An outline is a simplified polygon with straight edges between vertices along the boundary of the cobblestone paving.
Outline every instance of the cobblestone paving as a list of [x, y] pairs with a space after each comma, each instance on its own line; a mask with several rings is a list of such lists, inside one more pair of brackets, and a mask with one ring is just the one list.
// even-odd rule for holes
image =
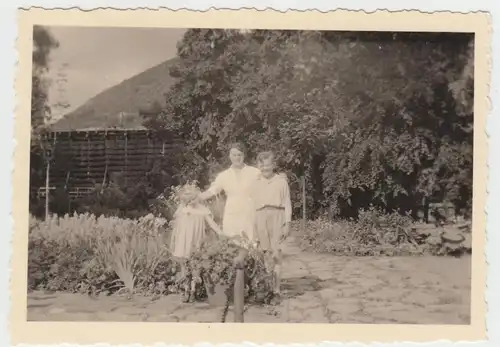
[[[283, 268], [283, 300], [280, 305], [263, 307], [251, 306], [246, 308], [245, 322], [335, 323], [418, 324], [470, 324], [470, 291], [471, 263], [470, 258], [428, 257], [336, 257], [331, 255], [301, 252], [291, 239], [286, 246]], [[221, 314], [221, 308], [211, 306], [205, 303], [183, 304], [176, 294], [154, 300], [146, 297], [136, 297], [129, 299], [114, 296], [93, 298], [77, 294], [32, 292], [28, 296], [28, 321], [144, 321], [167, 322], [218, 322]], [[233, 320], [231, 309], [227, 318], [228, 323]]]

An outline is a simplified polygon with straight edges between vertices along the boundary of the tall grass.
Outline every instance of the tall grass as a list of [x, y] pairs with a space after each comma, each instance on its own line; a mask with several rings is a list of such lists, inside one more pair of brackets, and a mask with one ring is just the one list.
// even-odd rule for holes
[[[166, 220], [149, 215], [135, 220], [112, 217], [96, 217], [89, 214], [76, 214], [72, 216], [52, 217], [44, 221], [38, 221], [31, 217], [30, 224], [30, 240], [32, 246], [44, 247], [48, 253], [53, 252], [62, 252], [73, 256], [84, 253], [82, 268], [88, 265], [101, 268], [104, 273], [113, 272], [118, 276], [121, 287], [133, 293], [136, 287], [146, 285], [149, 277], [156, 273], [159, 264], [169, 259], [168, 242], [168, 225]], [[63, 274], [52, 274], [57, 277]], [[43, 263], [43, 258], [37, 260]], [[29, 252], [33, 256], [35, 252]]]

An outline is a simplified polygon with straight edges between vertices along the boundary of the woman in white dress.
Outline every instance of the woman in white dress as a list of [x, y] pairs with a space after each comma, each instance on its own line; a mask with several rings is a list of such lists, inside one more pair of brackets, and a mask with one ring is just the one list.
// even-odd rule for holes
[[209, 199], [224, 191], [227, 198], [224, 210], [222, 226], [222, 233], [228, 237], [243, 236], [248, 237], [251, 241], [255, 241], [254, 230], [254, 216], [255, 210], [253, 202], [251, 198], [251, 190], [254, 183], [260, 175], [260, 171], [256, 168], [245, 164], [245, 149], [243, 145], [238, 142], [230, 146], [229, 157], [231, 162], [231, 166], [223, 172], [219, 173], [209, 189], [201, 194], [198, 198], [201, 201]]

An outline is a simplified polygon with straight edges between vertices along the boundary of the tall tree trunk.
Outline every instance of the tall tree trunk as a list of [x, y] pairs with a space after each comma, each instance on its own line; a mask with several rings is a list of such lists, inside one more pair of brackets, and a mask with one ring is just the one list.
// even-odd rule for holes
[[323, 169], [320, 167], [325, 159], [324, 155], [316, 154], [312, 155], [311, 162], [311, 180], [310, 184], [312, 187], [311, 195], [312, 193], [312, 203], [311, 210], [309, 216], [313, 218], [325, 212], [324, 209], [323, 179]]
[[424, 196], [422, 202], [424, 214], [424, 221], [425, 223], [429, 223], [429, 198]]

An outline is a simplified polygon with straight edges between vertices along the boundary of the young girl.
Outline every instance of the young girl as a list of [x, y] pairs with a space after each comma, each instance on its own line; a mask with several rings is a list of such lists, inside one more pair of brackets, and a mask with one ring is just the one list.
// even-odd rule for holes
[[292, 212], [289, 186], [285, 174], [275, 174], [275, 155], [271, 152], [263, 152], [258, 155], [257, 160], [258, 167], [261, 171], [261, 175], [256, 181], [252, 190], [253, 194], [253, 200], [255, 204], [255, 230], [257, 239], [261, 248], [272, 256], [272, 265], [274, 277], [274, 289], [275, 293], [279, 298], [280, 290], [281, 260], [281, 244], [288, 235]]
[[[174, 216], [173, 231], [171, 239], [171, 245], [172, 255], [178, 259], [181, 266], [181, 276], [184, 278], [186, 274], [186, 261], [192, 253], [198, 249], [204, 239], [207, 235], [206, 224], [219, 235], [223, 232], [214, 221], [211, 212], [208, 208], [197, 202], [196, 198], [201, 192], [198, 188], [193, 185], [186, 185], [179, 191], [179, 198], [180, 204]], [[190, 287], [186, 286], [186, 292], [188, 295], [183, 299], [186, 301], [191, 300], [195, 290], [196, 281], [192, 278]]]

